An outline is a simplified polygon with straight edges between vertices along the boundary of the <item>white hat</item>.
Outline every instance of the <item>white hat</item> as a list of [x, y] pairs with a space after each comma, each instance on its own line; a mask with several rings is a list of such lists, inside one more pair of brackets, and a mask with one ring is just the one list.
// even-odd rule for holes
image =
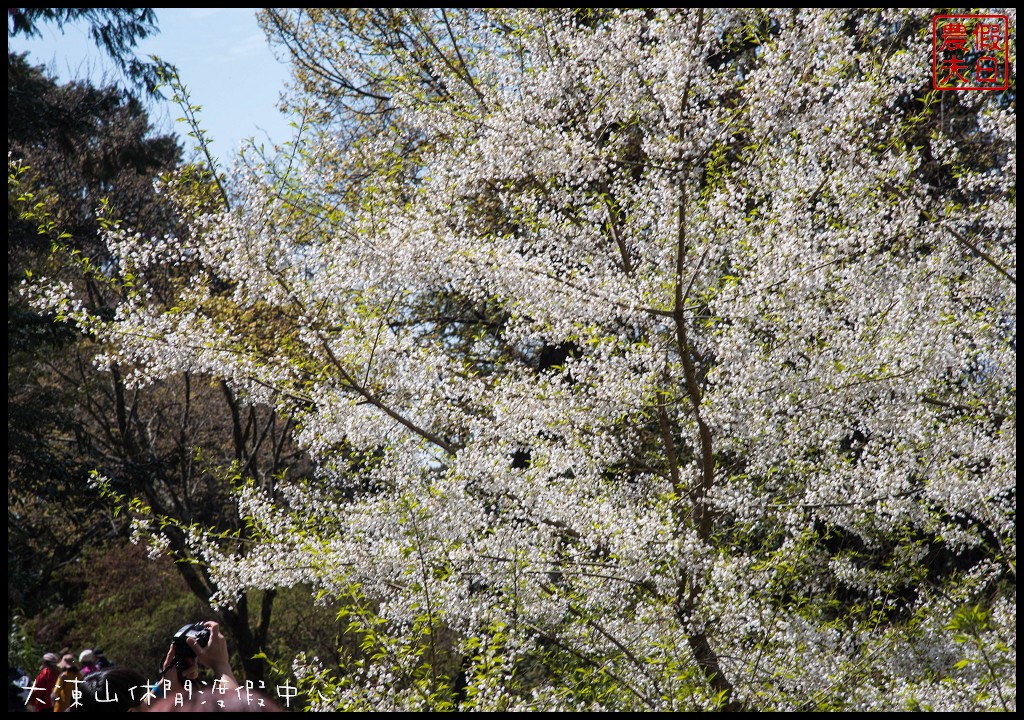
[[80, 664], [87, 662], [95, 662], [95, 655], [91, 649], [86, 649], [81, 652], [78, 659]]

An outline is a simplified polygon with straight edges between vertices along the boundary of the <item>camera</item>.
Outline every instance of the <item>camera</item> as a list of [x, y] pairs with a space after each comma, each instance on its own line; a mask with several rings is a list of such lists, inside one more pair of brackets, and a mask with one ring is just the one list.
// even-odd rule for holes
[[184, 626], [175, 633], [172, 640], [175, 653], [176, 661], [183, 661], [189, 658], [195, 657], [195, 653], [187, 642], [187, 637], [194, 637], [201, 647], [206, 647], [210, 638], [210, 629], [202, 622], [195, 622]]

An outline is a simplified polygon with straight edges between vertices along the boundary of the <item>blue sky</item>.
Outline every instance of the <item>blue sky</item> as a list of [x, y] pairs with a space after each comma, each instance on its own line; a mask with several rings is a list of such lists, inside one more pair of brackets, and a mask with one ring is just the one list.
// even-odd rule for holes
[[[140, 56], [156, 55], [176, 65], [182, 80], [191, 93], [193, 104], [201, 105], [200, 121], [211, 139], [213, 152], [226, 164], [245, 138], [252, 137], [264, 143], [283, 143], [292, 137], [289, 119], [275, 108], [289, 76], [288, 65], [277, 60], [256, 20], [256, 8], [156, 8], [158, 34], [141, 41], [135, 52]], [[88, 36], [86, 25], [71, 24], [65, 27], [63, 34], [50, 25], [42, 25], [43, 37], [37, 39], [9, 38], [9, 50], [17, 52], [29, 51], [30, 62], [47, 66], [60, 81], [87, 78], [96, 82], [117, 77], [117, 71]], [[182, 114], [177, 106], [167, 101], [149, 106], [152, 123], [161, 131], [178, 133], [188, 154], [195, 142], [185, 136], [188, 128], [174, 120]]]

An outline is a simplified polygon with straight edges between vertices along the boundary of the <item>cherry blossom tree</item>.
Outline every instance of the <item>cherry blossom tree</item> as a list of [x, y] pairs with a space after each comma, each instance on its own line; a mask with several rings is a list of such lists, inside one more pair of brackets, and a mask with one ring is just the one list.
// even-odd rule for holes
[[[180, 237], [152, 238], [112, 223], [104, 236], [119, 265], [108, 272], [124, 298], [113, 319], [97, 317], [67, 289], [41, 282], [26, 289], [38, 302], [107, 344], [105, 362], [139, 385], [185, 372], [211, 374], [247, 400], [292, 418], [317, 472], [273, 490], [241, 487], [238, 500], [253, 546], [242, 555], [230, 539], [189, 526], [190, 544], [215, 577], [226, 607], [245, 590], [310, 583], [344, 607], [353, 641], [334, 659], [298, 657], [293, 668], [317, 709], [429, 710], [1015, 710], [1015, 102], [1013, 93], [931, 90], [931, 11], [752, 10], [289, 9], [262, 12], [267, 35], [294, 58], [292, 104], [309, 122], [305, 133], [279, 158], [251, 156], [230, 175], [231, 207], [193, 200], [192, 183], [170, 180], [165, 189], [191, 231]], [[155, 301], [146, 276], [169, 263], [197, 268], [173, 304]], [[159, 544], [162, 520], [137, 504], [139, 534]]]

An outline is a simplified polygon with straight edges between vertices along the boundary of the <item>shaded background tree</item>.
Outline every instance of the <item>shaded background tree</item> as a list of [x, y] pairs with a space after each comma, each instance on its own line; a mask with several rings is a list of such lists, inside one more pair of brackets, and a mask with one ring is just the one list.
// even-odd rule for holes
[[45, 25], [56, 25], [62, 32], [67, 24], [87, 24], [90, 37], [112, 60], [128, 81], [131, 89], [144, 91], [151, 95], [159, 96], [158, 87], [161, 81], [161, 67], [156, 63], [143, 61], [135, 55], [134, 50], [138, 42], [158, 32], [157, 16], [153, 8], [8, 8], [8, 37], [37, 37], [41, 35], [41, 27]]
[[[94, 393], [100, 377], [91, 367], [91, 353], [84, 342], [27, 307], [17, 288], [27, 273], [56, 273], [58, 277], [75, 278], [97, 308], [105, 301], [101, 287], [87, 276], [53, 262], [49, 238], [39, 234], [38, 223], [12, 214], [17, 203], [9, 199], [8, 247], [9, 487], [9, 570], [12, 574], [10, 603], [23, 607], [44, 603], [56, 569], [77, 557], [80, 547], [109, 536], [109, 524], [94, 494], [83, 483], [91, 463], [84, 401]], [[154, 202], [153, 181], [158, 174], [175, 166], [181, 153], [173, 137], [149, 137], [150, 127], [140, 104], [113, 87], [98, 89], [83, 83], [58, 84], [23, 55], [8, 54], [8, 153], [32, 166], [33, 177], [40, 188], [40, 202], [51, 208], [81, 254], [102, 258], [96, 241], [99, 224], [94, 213], [102, 198], [108, 198], [118, 213], [152, 227], [169, 227], [174, 220]]]
[[[9, 305], [8, 620], [15, 612], [39, 642], [104, 644], [128, 662], [145, 657], [147, 669], [162, 660], [167, 634], [207, 605], [217, 587], [193, 563], [180, 533], [169, 539], [180, 562], [173, 567], [158, 559], [138, 588], [164, 589], [160, 596], [143, 592], [164, 610], [138, 602], [128, 585], [108, 581], [108, 569], [119, 565], [146, 573], [127, 543], [131, 529], [126, 519], [87, 482], [92, 469], [116, 478], [115, 488], [177, 518], [239, 530], [240, 524], [228, 490], [235, 479], [255, 480], [267, 489], [288, 469], [301, 472], [302, 456], [293, 449], [289, 424], [238, 399], [225, 385], [189, 375], [130, 391], [117, 365], [96, 368], [98, 347], [28, 307], [18, 288], [26, 276], [43, 274], [74, 284], [96, 312], [109, 315], [132, 280], [114, 270], [115, 282], [99, 279], [114, 260], [97, 242], [101, 222], [127, 222], [160, 234], [174, 231], [176, 221], [154, 187], [160, 176], [181, 163], [181, 149], [173, 137], [154, 135], [138, 98], [114, 86], [99, 88], [82, 81], [59, 84], [22, 54], [9, 54], [9, 154], [30, 168], [22, 186], [38, 203], [28, 217], [17, 212], [18, 198], [9, 195], [8, 289]], [[251, 618], [245, 598], [235, 610], [218, 613], [247, 678], [260, 681], [266, 672], [262, 652], [290, 655], [289, 641], [308, 635], [295, 632], [296, 613], [316, 620], [312, 638], [333, 638], [331, 614], [317, 616], [309, 593], [295, 592], [283, 605], [292, 609], [280, 638], [268, 637], [276, 593], [259, 592]], [[170, 293], [180, 287], [180, 276], [168, 272], [162, 288]], [[60, 242], [40, 231], [41, 225], [59, 228]], [[151, 623], [149, 633], [120, 632]], [[202, 169], [195, 170], [196, 183], [204, 182]], [[126, 53], [132, 44], [126, 40], [117, 46]], [[166, 583], [169, 570], [179, 579]], [[97, 596], [112, 592], [101, 604]]]

